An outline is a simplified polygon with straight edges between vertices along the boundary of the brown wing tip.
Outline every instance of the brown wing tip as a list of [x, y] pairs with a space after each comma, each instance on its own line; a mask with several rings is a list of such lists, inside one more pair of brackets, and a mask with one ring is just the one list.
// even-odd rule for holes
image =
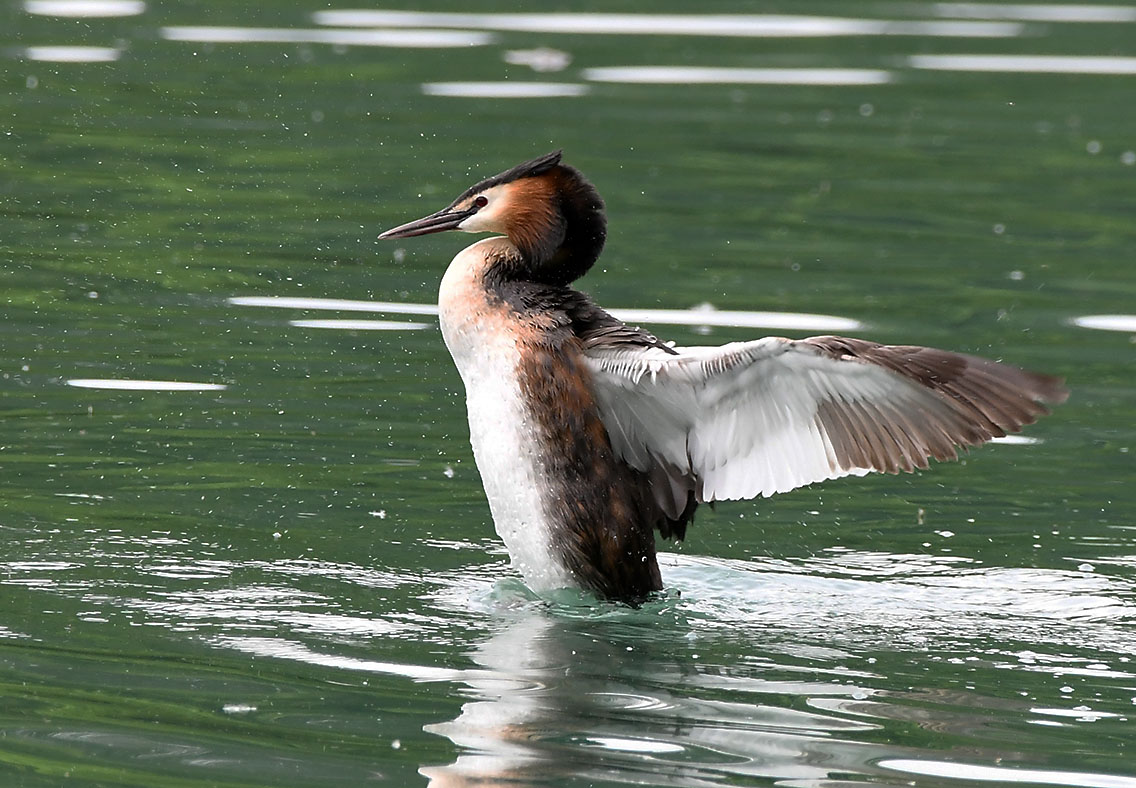
[[973, 418], [972, 425], [981, 425], [979, 432], [989, 431], [989, 435], [978, 435], [978, 441], [968, 437], [960, 441], [963, 445], [978, 445], [993, 437], [1002, 437], [1006, 434], [1017, 432], [1050, 412], [1049, 406], [1060, 404], [1068, 399], [1069, 393], [1063, 378], [1037, 373], [1011, 365], [971, 356], [964, 356], [968, 363], [963, 373], [954, 379], [937, 381], [933, 388], [951, 397], [956, 407]]
[[[1070, 396], [1063, 379], [982, 358], [917, 346], [887, 346], [843, 337], [814, 337], [797, 343], [809, 345], [835, 360], [860, 362], [881, 367], [919, 386], [906, 403], [845, 401], [839, 398], [820, 404], [817, 415], [832, 443], [840, 468], [867, 468], [892, 473], [925, 466], [927, 458], [955, 459], [959, 448], [972, 447], [1020, 430], [1050, 412], [1047, 406], [1062, 403]], [[935, 400], [916, 395], [920, 389], [935, 396]]]
[[1064, 378], [1031, 373], [1037, 384], [1036, 401], [1057, 405], [1063, 403], [1069, 398], [1070, 392]]

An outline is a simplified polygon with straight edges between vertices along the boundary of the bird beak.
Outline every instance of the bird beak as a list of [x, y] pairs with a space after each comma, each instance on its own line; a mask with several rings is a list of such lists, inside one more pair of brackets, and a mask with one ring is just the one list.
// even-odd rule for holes
[[378, 235], [378, 239], [384, 239], [407, 238], [456, 229], [463, 221], [474, 213], [475, 209], [461, 210], [455, 210], [450, 207], [429, 215], [388, 230]]

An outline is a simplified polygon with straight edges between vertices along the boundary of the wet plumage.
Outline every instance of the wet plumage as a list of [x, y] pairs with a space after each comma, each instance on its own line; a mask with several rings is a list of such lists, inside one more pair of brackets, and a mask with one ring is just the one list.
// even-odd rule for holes
[[500, 234], [462, 250], [443, 276], [438, 298], [443, 336], [465, 384], [472, 444], [497, 530], [527, 583], [536, 590], [578, 585], [611, 599], [636, 600], [662, 588], [653, 536], [682, 539], [699, 503], [767, 496], [822, 480], [873, 472], [911, 471], [1030, 424], [1067, 395], [1060, 380], [980, 358], [922, 347], [888, 346], [845, 337], [768, 338], [716, 347], [671, 347], [643, 330], [624, 325], [569, 285], [594, 265], [607, 235], [603, 201], [590, 183], [555, 151], [473, 185], [442, 211], [382, 233], [381, 238], [400, 238], [453, 229]]

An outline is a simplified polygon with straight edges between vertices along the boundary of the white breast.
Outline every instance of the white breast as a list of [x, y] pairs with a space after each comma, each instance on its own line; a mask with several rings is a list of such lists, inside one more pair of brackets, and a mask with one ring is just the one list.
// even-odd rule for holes
[[484, 267], [486, 250], [502, 239], [486, 239], [462, 251], [452, 261], [443, 278], [439, 292], [440, 321], [443, 337], [465, 384], [471, 443], [497, 531], [528, 586], [536, 591], [578, 585], [553, 548], [553, 530], [547, 517], [544, 494], [550, 486], [544, 481], [535, 421], [522, 397], [518, 371], [519, 353], [516, 342], [517, 323], [505, 305], [491, 301], [484, 289], [480, 275]]

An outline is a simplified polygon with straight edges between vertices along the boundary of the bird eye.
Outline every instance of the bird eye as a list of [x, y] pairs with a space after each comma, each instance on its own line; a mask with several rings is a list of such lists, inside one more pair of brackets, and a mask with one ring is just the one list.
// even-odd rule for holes
[[486, 206], [489, 201], [487, 197], [483, 195], [479, 195], [474, 199], [473, 203], [474, 207], [478, 208], [482, 208]]

